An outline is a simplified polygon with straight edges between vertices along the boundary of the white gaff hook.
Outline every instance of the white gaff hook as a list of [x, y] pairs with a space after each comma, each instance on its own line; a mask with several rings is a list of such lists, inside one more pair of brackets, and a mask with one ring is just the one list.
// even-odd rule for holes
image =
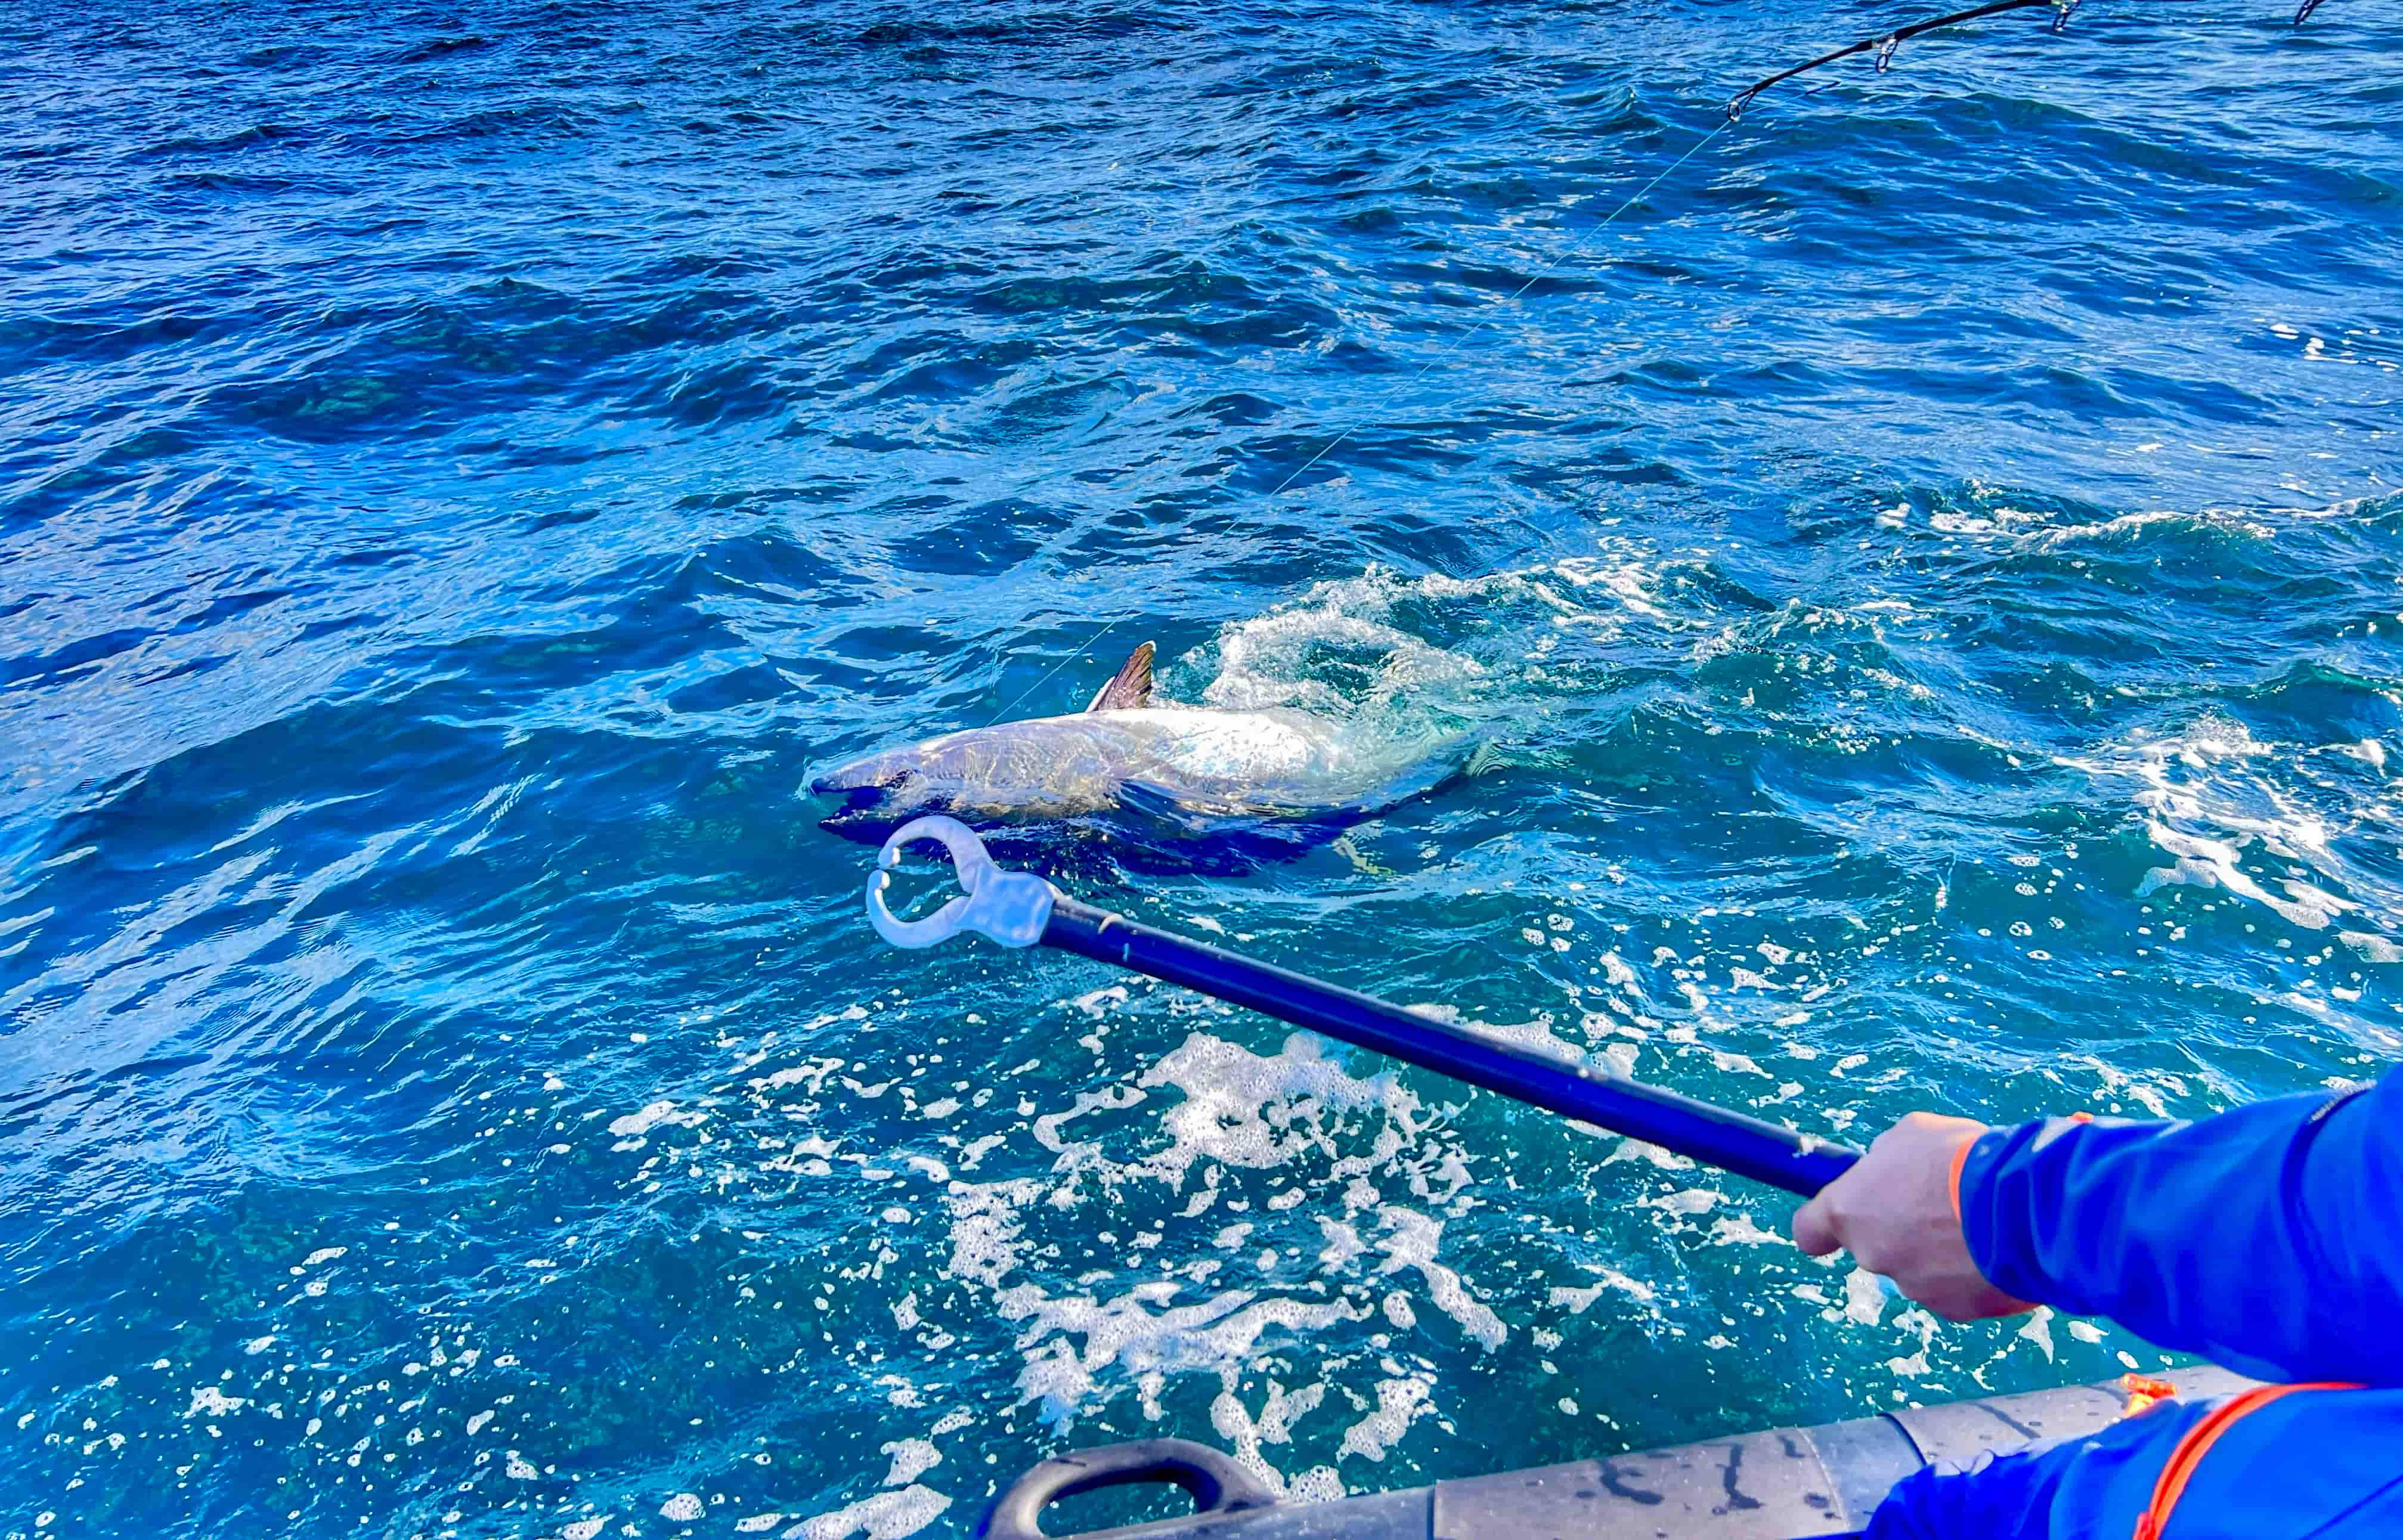
[[[1030, 873], [1007, 871], [996, 867], [977, 834], [955, 819], [938, 814], [915, 818], [894, 832], [880, 850], [877, 866], [867, 883], [866, 907], [870, 923], [887, 943], [909, 950], [933, 947], [965, 929], [1007, 946], [1022, 949], [1040, 940], [1058, 894], [1048, 881]], [[938, 840], [950, 852], [963, 893], [923, 919], [906, 922], [892, 913], [883, 898], [904, 847], [920, 838]]]

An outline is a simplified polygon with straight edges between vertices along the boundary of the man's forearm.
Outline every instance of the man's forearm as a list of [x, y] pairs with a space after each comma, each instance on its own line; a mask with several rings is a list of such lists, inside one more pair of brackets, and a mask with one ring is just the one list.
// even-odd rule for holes
[[1968, 1147], [1956, 1188], [1965, 1237], [1978, 1267], [1998, 1290], [2077, 1313], [2106, 1315], [2151, 1340], [2265, 1377], [2403, 1383], [2403, 1070], [2360, 1094], [2283, 1098], [2188, 1123], [2049, 1120], [1990, 1131]]

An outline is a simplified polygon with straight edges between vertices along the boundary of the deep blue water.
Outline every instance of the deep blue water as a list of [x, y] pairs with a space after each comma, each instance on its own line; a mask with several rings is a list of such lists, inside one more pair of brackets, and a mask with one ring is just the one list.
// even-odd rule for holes
[[1858, 1137], [1916, 1104], [2003, 1118], [2073, 1108], [2182, 1114], [2369, 1075], [2402, 1057], [2403, 816], [2389, 756], [2403, 753], [2403, 13], [2386, 0], [2331, 0], [2299, 32], [2284, 0], [2090, 4], [2063, 37], [2017, 15], [1772, 92], [1606, 229], [1601, 220], [1712, 130], [1747, 80], [1917, 10], [1808, 5], [229, 5], [0, 8], [0, 1534], [965, 1534], [996, 1484], [1048, 1451], [1149, 1433], [1203, 1437], [1317, 1496], [2160, 1364], [2149, 1345], [2063, 1318], [1949, 1329], [1785, 1245], [1772, 1196], [1059, 956], [879, 950], [857, 916], [869, 852], [822, 834], [799, 784], [831, 757], [1001, 715], [1074, 709], [1146, 636], [1179, 699], [1304, 705], [1374, 738], [1438, 719], [1478, 726], [1480, 771], [1294, 860], [1229, 876], [1078, 877], [1085, 897], [1496, 1024], [1537, 1024], [1648, 1079]]

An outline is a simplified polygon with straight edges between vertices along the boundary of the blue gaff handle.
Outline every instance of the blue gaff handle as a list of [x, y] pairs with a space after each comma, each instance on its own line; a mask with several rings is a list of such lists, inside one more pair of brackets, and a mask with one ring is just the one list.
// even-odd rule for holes
[[1742, 1113], [1452, 1028], [1388, 1002], [1130, 921], [1118, 914], [1056, 896], [1039, 939], [1045, 945], [1128, 968], [1601, 1128], [1650, 1143], [1688, 1158], [1806, 1198], [1815, 1194], [1861, 1158], [1858, 1148], [1804, 1134]]

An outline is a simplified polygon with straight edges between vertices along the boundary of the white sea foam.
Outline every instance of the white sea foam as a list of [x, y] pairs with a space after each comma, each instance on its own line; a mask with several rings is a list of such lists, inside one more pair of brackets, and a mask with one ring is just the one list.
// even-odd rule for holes
[[1711, 1244], [1720, 1246], [1734, 1244], [1759, 1245], [1791, 1245], [1789, 1238], [1771, 1230], [1763, 1229], [1749, 1214], [1737, 1214], [1719, 1216], [1714, 1223], [1710, 1235]]
[[1628, 1160], [1642, 1160], [1663, 1170], [1675, 1171], [1692, 1170], [1695, 1165], [1694, 1161], [1658, 1145], [1632, 1138], [1619, 1138], [1612, 1152], [1601, 1163], [1605, 1166]]
[[[1294, 1494], [1284, 1474], [1269, 1462], [1262, 1451], [1262, 1444], [1285, 1444], [1290, 1442], [1292, 1423], [1317, 1408], [1327, 1391], [1324, 1383], [1311, 1383], [1289, 1394], [1282, 1384], [1271, 1380], [1260, 1412], [1254, 1418], [1231, 1388], [1222, 1390], [1210, 1408], [1213, 1427], [1230, 1446], [1235, 1459], [1281, 1498]], [[1305, 1475], [1307, 1478], [1333, 1473], [1324, 1467]]]
[[[1623, 552], [1604, 556], [1570, 558], [1529, 574], [1516, 575], [1540, 595], [1550, 598], [1552, 593], [1544, 577], [1555, 577], [1579, 590], [1599, 590], [1614, 597], [1619, 607], [1634, 615], [1656, 619], [1669, 619], [1669, 613], [1658, 601], [1658, 568]], [[1572, 607], [1552, 597], [1553, 605], [1563, 610]]]
[[891, 1457], [892, 1464], [882, 1484], [887, 1487], [904, 1486], [915, 1482], [919, 1477], [941, 1463], [942, 1457], [936, 1446], [927, 1439], [913, 1438], [889, 1442], [882, 1446], [881, 1451]]
[[951, 1497], [915, 1484], [895, 1491], [883, 1491], [835, 1511], [805, 1519], [784, 1532], [783, 1540], [848, 1540], [851, 1535], [864, 1533], [868, 1540], [901, 1540], [930, 1524], [951, 1505]]
[[2364, 932], [2345, 931], [2339, 934], [2339, 940], [2360, 955], [2366, 961], [2378, 964], [2392, 964], [2403, 961], [2403, 948], [2382, 936]]
[[1233, 1167], [1260, 1169], [1285, 1164], [1307, 1151], [1334, 1149], [1324, 1124], [1327, 1111], [1382, 1107], [1394, 1126], [1395, 1147], [1412, 1134], [1419, 1103], [1388, 1075], [1357, 1079], [1324, 1055], [1321, 1040], [1307, 1034], [1292, 1034], [1275, 1056], [1265, 1057], [1207, 1034], [1194, 1033], [1141, 1078], [1143, 1088], [1173, 1087], [1184, 1096], [1160, 1120], [1174, 1143], [1144, 1164], [1146, 1172], [1179, 1182], [1194, 1160], [1204, 1158]]
[[1431, 1376], [1412, 1375], [1381, 1380], [1375, 1390], [1375, 1408], [1346, 1430], [1340, 1448], [1339, 1461], [1357, 1455], [1381, 1464], [1386, 1453], [1405, 1436], [1411, 1423], [1433, 1411]]
[[985, 1183], [951, 1182], [947, 1192], [951, 1254], [944, 1270], [951, 1276], [995, 1288], [1017, 1265], [1017, 1246], [1022, 1228], [1019, 1211], [1043, 1194], [1044, 1185], [1031, 1177]]
[[639, 1138], [660, 1125], [694, 1127], [705, 1120], [706, 1113], [698, 1109], [679, 1112], [676, 1102], [660, 1099], [634, 1112], [614, 1119], [607, 1127], [610, 1133], [621, 1139]]
[[1608, 1267], [1587, 1263], [1585, 1270], [1598, 1277], [1599, 1282], [1585, 1287], [1553, 1286], [1549, 1293], [1548, 1302], [1554, 1308], [1567, 1308], [1572, 1314], [1583, 1314], [1605, 1290], [1622, 1292], [1647, 1308], [1655, 1302], [1658, 1293], [1652, 1286]]
[[[1438, 1256], [1444, 1223], [1436, 1212], [1387, 1202], [1382, 1185], [1399, 1180], [1423, 1205], [1452, 1202], [1472, 1181], [1463, 1150], [1424, 1136], [1424, 1111], [1390, 1074], [1354, 1075], [1317, 1038], [1297, 1034], [1269, 1055], [1196, 1031], [1134, 1081], [1076, 1093], [1063, 1109], [1020, 1108], [1054, 1158], [1050, 1175], [980, 1182], [954, 1178], [944, 1192], [950, 1255], [945, 1272], [986, 1294], [995, 1313], [1017, 1329], [1019, 1402], [1063, 1429], [1131, 1389], [1153, 1417], [1170, 1380], [1202, 1374], [1219, 1381], [1221, 1434], [1256, 1456], [1262, 1481], [1301, 1499], [1339, 1496], [1343, 1485], [1328, 1466], [1285, 1478], [1258, 1450], [1284, 1442], [1279, 1432], [1327, 1393], [1325, 1382], [1272, 1395], [1255, 1417], [1231, 1396], [1243, 1377], [1319, 1334], [1368, 1321], [1385, 1307], [1389, 1321], [1412, 1317], [1408, 1299], [1370, 1279], [1414, 1271], [1428, 1301], [1486, 1349], [1507, 1339], [1503, 1320]], [[1218, 1250], [1280, 1270], [1289, 1257], [1314, 1258], [1322, 1276], [1348, 1272], [1352, 1282], [1332, 1295], [1314, 1280], [1292, 1295], [1271, 1269], [1258, 1285], [1187, 1297], [1183, 1291], [1225, 1265], [1206, 1259], [1110, 1287], [1108, 1268], [1079, 1274], [1074, 1290], [1055, 1281], [1049, 1215], [1134, 1185], [1188, 1189], [1182, 1219], [1197, 1221], [1243, 1172], [1243, 1219], [1187, 1231], [1187, 1244], [1215, 1234]], [[1348, 1451], [1378, 1453], [1431, 1403], [1432, 1374], [1416, 1380], [1395, 1366], [1395, 1383], [1416, 1386], [1346, 1434]], [[1327, 1206], [1300, 1222], [1316, 1228], [1316, 1242], [1295, 1250], [1289, 1236], [1265, 1248], [1256, 1237], [1273, 1215], [1315, 1200]], [[1100, 1010], [1157, 1009], [1150, 997], [1132, 992]], [[1101, 1223], [1083, 1233], [1122, 1245]], [[904, 1306], [914, 1320], [928, 1309], [915, 1295]], [[1156, 1243], [1157, 1228], [1137, 1233], [1135, 1246]], [[1357, 1269], [1362, 1256], [1376, 1258], [1374, 1274]], [[1274, 1172], [1305, 1170], [1299, 1183]]]
[[2028, 1340], [2037, 1346], [2049, 1362], [2055, 1360], [2056, 1349], [2050, 1331], [2050, 1322], [2054, 1313], [2050, 1307], [2039, 1305], [2035, 1307], [2029, 1318], [2015, 1335], [2017, 1339]]
[[[1216, 674], [1202, 691], [1202, 702], [1221, 709], [1248, 710], [1285, 706], [1340, 717], [1434, 686], [1470, 679], [1482, 672], [1476, 660], [1432, 645], [1392, 622], [1396, 606], [1417, 597], [1444, 598], [1455, 580], [1438, 576], [1412, 580], [1373, 566], [1357, 577], [1319, 582], [1292, 602], [1223, 628], [1215, 642]], [[1330, 653], [1370, 673], [1340, 686], [1326, 678], [1317, 660]]]
[[1847, 1275], [1845, 1281], [1845, 1301], [1841, 1312], [1844, 1317], [1861, 1325], [1876, 1326], [1882, 1319], [1887, 1301], [1885, 1289], [1878, 1276], [1865, 1268], [1855, 1267]]
[[1355, 1228], [1348, 1223], [1322, 1214], [1316, 1219], [1326, 1244], [1318, 1256], [1319, 1267], [1327, 1271], [1339, 1270], [1368, 1249]]
[[1036, 1140], [1044, 1147], [1056, 1153], [1065, 1153], [1070, 1149], [1060, 1131], [1069, 1122], [1096, 1110], [1122, 1110], [1143, 1102], [1146, 1093], [1137, 1088], [1113, 1085], [1097, 1091], [1077, 1094], [1070, 1110], [1035, 1118], [1032, 1127]]
[[813, 1096], [819, 1093], [826, 1077], [842, 1065], [840, 1058], [823, 1057], [777, 1070], [765, 1076], [750, 1080], [749, 1085], [754, 1090], [762, 1092], [801, 1086], [806, 1093]]
[[1507, 1337], [1507, 1326], [1491, 1308], [1474, 1297], [1456, 1272], [1435, 1260], [1443, 1227], [1439, 1221], [1403, 1207], [1388, 1207], [1382, 1214], [1386, 1232], [1375, 1242], [1387, 1258], [1377, 1270], [1388, 1275], [1410, 1268], [1418, 1271], [1426, 1283], [1430, 1302], [1460, 1325], [1471, 1339], [1489, 1351], [1501, 1347]]
[[[1545, 659], [1564, 634], [1605, 644], [1636, 627], [1663, 631], [1686, 624], [1663, 595], [1665, 567], [1648, 548], [1609, 533], [1596, 553], [1467, 579], [1432, 574], [1410, 577], [1375, 565], [1356, 576], [1318, 583], [1287, 604], [1224, 628], [1210, 646], [1167, 670], [1170, 683], [1197, 687], [1202, 702], [1226, 709], [1297, 708], [1353, 724], [1364, 753], [1455, 734], [1461, 721], [1513, 709], [1512, 699], [1545, 677]], [[1422, 635], [1431, 629], [1493, 640], [1439, 646]], [[1474, 627], [1453, 629], [1429, 617], [1475, 616]]]
[[2191, 512], [2179, 510], [2146, 510], [2090, 522], [2057, 525], [2040, 531], [2035, 538], [2047, 546], [2123, 539], [2143, 535], [2154, 528], [2215, 530], [2254, 540], [2272, 539], [2275, 531], [2256, 518], [2231, 510], [2208, 508]]
[[1523, 1023], [1493, 1023], [1465, 1016], [1455, 1007], [1443, 1005], [1418, 1005], [1411, 1009], [1472, 1034], [1577, 1066], [1585, 1064], [1590, 1057], [1586, 1050], [1558, 1036], [1552, 1030], [1553, 1019], [1548, 1013]]
[[[1194, 1306], [1166, 1306], [1178, 1285], [1163, 1280], [1143, 1283], [1112, 1299], [1080, 1296], [1053, 1298], [1034, 1283], [1003, 1290], [996, 1302], [1003, 1319], [1026, 1322], [1018, 1340], [1029, 1356], [1018, 1381], [1022, 1402], [1039, 1402], [1044, 1420], [1063, 1426], [1076, 1418], [1095, 1393], [1094, 1372], [1115, 1364], [1130, 1373], [1217, 1371], [1224, 1377], [1237, 1373], [1253, 1357], [1261, 1336], [1272, 1328], [1299, 1334], [1367, 1316], [1367, 1307], [1341, 1299], [1312, 1303], [1286, 1297], [1259, 1297], [1251, 1290], [1228, 1290]], [[1069, 1342], [1071, 1337], [1083, 1339], [1081, 1349]]]
[[2254, 738], [2242, 723], [2212, 715], [2173, 738], [2139, 738], [2091, 758], [2060, 761], [2094, 776], [2132, 782], [2132, 798], [2144, 812], [2147, 836], [2173, 862], [2146, 872], [2139, 895], [2180, 884], [2219, 889], [2261, 906], [2300, 929], [2323, 930], [2340, 915], [2359, 910], [2360, 904], [2295, 875], [2275, 878], [2276, 892], [2243, 866], [2254, 850], [2341, 883], [2344, 875], [2326, 819], [2275, 782], [2271, 770], [2289, 756]]
[[[1173, 1049], [1127, 1079], [1074, 1092], [1048, 1106], [1022, 1095], [1017, 1110], [1050, 1158], [1046, 1174], [977, 1182], [955, 1160], [942, 1199], [949, 1255], [944, 1272], [968, 1287], [904, 1300], [917, 1331], [939, 1311], [987, 1307], [1015, 1332], [1018, 1403], [1062, 1430], [1131, 1394], [1145, 1418], [1160, 1418], [1171, 1384], [1186, 1376], [1215, 1380], [1213, 1425], [1267, 1486], [1300, 1500], [1340, 1496], [1343, 1484], [1329, 1465], [1284, 1474], [1271, 1458], [1291, 1424], [1340, 1388], [1359, 1416], [1340, 1434], [1340, 1458], [1380, 1458], [1435, 1406], [1437, 1370], [1385, 1357], [1384, 1331], [1426, 1331], [1490, 1352], [1507, 1344], [1511, 1325], [1442, 1253], [1447, 1223], [1473, 1210], [1470, 1155], [1392, 1071], [1361, 1075], [1324, 1040], [1296, 1033], [1270, 1054], [1195, 1030]], [[1073, 1004], [1105, 1035], [1123, 1013], [1215, 1013], [1138, 984]], [[1550, 1051], [1579, 1056], [1541, 1018], [1503, 1034]], [[1260, 1384], [1291, 1385], [1282, 1364], [1317, 1363], [1324, 1377], [1256, 1401]], [[1354, 1363], [1382, 1368], [1373, 1403], [1340, 1372]], [[1654, 1303], [1649, 1286], [1612, 1272], [1604, 1283], [1641, 1307]], [[1155, 1269], [1149, 1250], [1163, 1239], [1186, 1257]]]
[[198, 1387], [192, 1391], [190, 1403], [183, 1415], [188, 1419], [200, 1415], [214, 1417], [226, 1417], [239, 1412], [249, 1404], [248, 1398], [226, 1395], [214, 1383]]

